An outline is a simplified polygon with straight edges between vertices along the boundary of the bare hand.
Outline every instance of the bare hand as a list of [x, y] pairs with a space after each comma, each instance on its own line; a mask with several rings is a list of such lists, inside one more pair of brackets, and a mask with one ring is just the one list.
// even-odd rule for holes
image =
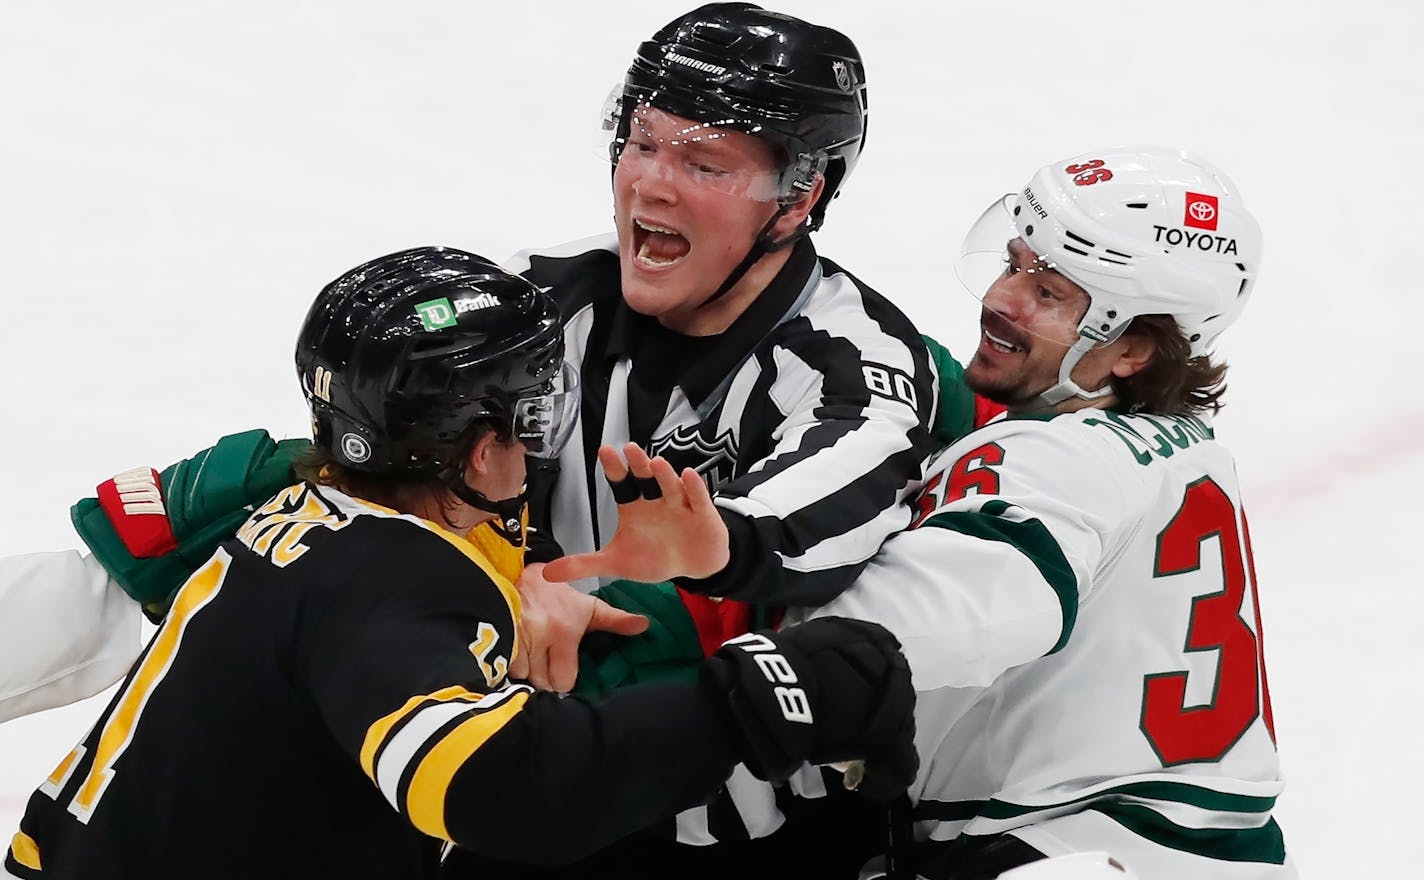
[[614, 535], [608, 544], [596, 552], [567, 556], [547, 564], [547, 577], [565, 581], [594, 576], [612, 576], [653, 583], [680, 577], [705, 578], [723, 570], [730, 558], [728, 531], [701, 476], [689, 467], [678, 476], [668, 462], [660, 457], [650, 459], [637, 443], [627, 443], [622, 450], [627, 463], [612, 446], [601, 446], [598, 456], [610, 484], [626, 498], [618, 503], [619, 521]]
[[511, 665], [511, 677], [528, 681], [539, 689], [566, 693], [572, 689], [577, 679], [579, 642], [587, 632], [606, 631], [621, 635], [635, 635], [645, 631], [649, 624], [647, 617], [617, 609], [602, 600], [579, 591], [565, 582], [547, 580], [542, 562], [527, 565], [516, 586], [521, 596], [522, 612], [518, 625], [521, 649]]

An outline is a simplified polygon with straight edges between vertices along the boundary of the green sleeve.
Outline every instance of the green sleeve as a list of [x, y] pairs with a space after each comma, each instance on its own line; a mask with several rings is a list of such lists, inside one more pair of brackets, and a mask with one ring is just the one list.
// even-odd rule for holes
[[132, 555], [96, 498], [83, 498], [71, 508], [71, 521], [85, 544], [118, 585], [154, 619], [162, 618], [179, 586], [212, 555], [220, 543], [233, 536], [254, 509], [293, 482], [292, 464], [296, 456], [311, 446], [305, 439], [274, 442], [266, 431], [258, 429], [223, 437], [213, 446], [168, 467], [159, 475], [163, 500], [177, 549], [162, 556], [139, 558]]
[[580, 652], [579, 674], [574, 693], [593, 698], [605, 697], [618, 687], [655, 681], [695, 679], [704, 657], [695, 626], [675, 588], [670, 582], [652, 584], [617, 580], [593, 593], [614, 607], [648, 616], [650, 627], [644, 634], [628, 637], [596, 632], [584, 639]]
[[939, 379], [939, 406], [930, 432], [939, 444], [947, 446], [971, 432], [974, 428], [975, 410], [974, 394], [965, 383], [963, 367], [944, 346], [929, 336], [922, 336], [935, 366]]

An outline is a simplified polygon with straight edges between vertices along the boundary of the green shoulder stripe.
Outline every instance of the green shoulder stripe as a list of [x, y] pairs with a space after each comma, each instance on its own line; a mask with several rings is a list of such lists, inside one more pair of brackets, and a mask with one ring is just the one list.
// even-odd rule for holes
[[1002, 501], [988, 501], [978, 512], [956, 511], [937, 514], [919, 526], [943, 528], [985, 540], [1002, 542], [1014, 547], [1032, 562], [1056, 594], [1060, 603], [1063, 621], [1061, 635], [1048, 654], [1056, 653], [1066, 645], [1076, 621], [1078, 597], [1076, 578], [1064, 554], [1048, 529], [1037, 519], [1015, 521], [1004, 518], [1003, 514], [1014, 506]]

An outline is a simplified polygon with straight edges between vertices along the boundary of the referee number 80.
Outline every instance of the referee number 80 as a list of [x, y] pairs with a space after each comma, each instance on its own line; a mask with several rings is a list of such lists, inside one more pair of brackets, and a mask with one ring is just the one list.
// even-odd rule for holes
[[881, 364], [866, 361], [862, 366], [863, 376], [868, 390], [879, 396], [903, 402], [913, 408], [917, 408], [917, 397], [911, 377], [903, 371]]

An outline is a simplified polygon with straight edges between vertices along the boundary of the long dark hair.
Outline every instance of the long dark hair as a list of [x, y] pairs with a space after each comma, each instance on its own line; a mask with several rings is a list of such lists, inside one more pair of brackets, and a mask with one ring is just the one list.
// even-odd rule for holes
[[1209, 356], [1191, 357], [1189, 344], [1170, 315], [1144, 315], [1136, 317], [1125, 332], [1150, 338], [1155, 344], [1155, 353], [1145, 368], [1124, 379], [1115, 378], [1112, 385], [1120, 407], [1128, 411], [1143, 411], [1168, 415], [1219, 411], [1223, 405], [1220, 400], [1225, 390], [1226, 363], [1215, 363]]

